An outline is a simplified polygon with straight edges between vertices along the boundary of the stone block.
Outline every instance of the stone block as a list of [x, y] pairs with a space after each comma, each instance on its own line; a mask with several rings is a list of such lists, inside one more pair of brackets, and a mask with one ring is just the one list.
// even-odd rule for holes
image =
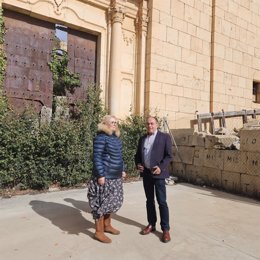
[[260, 198], [260, 177], [258, 176], [254, 176], [246, 174], [241, 174], [241, 187], [243, 194], [245, 194], [252, 197]]
[[186, 170], [186, 174], [191, 182], [192, 182], [199, 185], [206, 185], [212, 187], [221, 187], [221, 170], [212, 168], [197, 166], [191, 165], [187, 165]]
[[205, 149], [204, 154], [204, 165], [205, 167], [214, 168], [218, 169], [223, 170], [223, 161], [224, 163], [223, 156], [223, 150], [209, 149]]
[[202, 175], [203, 171], [203, 167], [199, 166], [192, 165], [188, 165], [187, 164], [185, 174], [186, 172], [186, 178], [189, 182], [198, 184], [199, 185], [203, 185], [205, 182], [204, 183]]
[[222, 187], [224, 190], [233, 192], [240, 193], [241, 191], [241, 174], [237, 172], [226, 171], [222, 171]]
[[247, 153], [245, 152], [240, 151], [236, 150], [223, 150], [224, 162], [223, 169], [226, 171], [228, 171], [242, 173], [246, 173], [247, 155]]
[[[194, 148], [195, 147], [183, 146], [178, 146], [178, 152], [177, 151], [176, 147], [173, 147], [173, 161], [176, 162], [182, 162], [186, 164], [193, 164]], [[181, 156], [181, 160], [180, 158]], [[179, 155], [178, 153], [179, 152]]]
[[188, 143], [192, 146], [196, 146], [205, 147], [205, 135], [197, 133], [196, 131], [194, 134], [189, 136], [189, 141]]
[[186, 174], [189, 180], [190, 181], [199, 185], [205, 185], [213, 187], [217, 187], [220, 188], [221, 186], [221, 170], [212, 168], [198, 166], [192, 165], [187, 165], [186, 168]]
[[232, 135], [207, 135], [205, 138], [205, 148], [212, 148], [223, 149], [231, 147], [233, 143], [238, 141], [239, 139], [239, 137]]
[[202, 175], [203, 180], [204, 180], [206, 185], [213, 187], [221, 188], [221, 170], [219, 169], [204, 167], [203, 168]]
[[154, 23], [153, 24], [153, 37], [160, 40], [164, 42], [166, 41], [166, 30], [167, 26], [162, 24]]
[[183, 179], [185, 179], [185, 167], [186, 165], [179, 162], [172, 162], [171, 164], [170, 171], [173, 176], [175, 176], [179, 177]]
[[260, 176], [260, 151], [259, 153], [255, 152], [247, 152], [246, 170], [246, 174], [258, 176]]
[[193, 164], [196, 166], [203, 166], [204, 164], [204, 156], [205, 148], [201, 147], [195, 147], [194, 150], [194, 155]]
[[64, 96], [55, 96], [54, 98], [56, 105], [56, 107], [54, 117], [55, 120], [64, 119], [68, 119], [69, 117], [69, 107], [68, 98]]
[[260, 129], [260, 121], [256, 119], [252, 119], [247, 122], [248, 123], [243, 124], [243, 130], [251, 130], [249, 129], [253, 130], [251, 129], [255, 130]]
[[40, 121], [41, 125], [44, 124], [50, 125], [49, 124], [51, 123], [52, 113], [52, 108], [51, 108], [44, 106], [41, 109], [41, 114]]
[[239, 132], [240, 138], [240, 150], [243, 151], [256, 152], [260, 152], [260, 130], [256, 129], [251, 129], [253, 130], [242, 130]]
[[193, 135], [194, 131], [194, 129], [192, 128], [189, 128], [185, 129], [171, 129], [171, 134], [172, 134], [177, 145], [177, 146], [181, 145], [185, 145], [187, 146], [192, 145], [189, 142], [189, 136]]

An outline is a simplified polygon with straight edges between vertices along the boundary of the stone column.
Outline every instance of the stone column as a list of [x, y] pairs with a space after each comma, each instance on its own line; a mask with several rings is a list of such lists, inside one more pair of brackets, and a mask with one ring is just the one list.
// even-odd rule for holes
[[140, 0], [139, 1], [139, 8], [136, 21], [136, 29], [138, 37], [136, 38], [138, 39], [137, 46], [137, 76], [136, 93], [135, 97], [136, 99], [135, 104], [136, 102], [135, 112], [138, 114], [144, 114], [145, 110], [145, 84], [146, 52], [146, 43], [147, 29], [148, 21], [146, 1]]
[[118, 115], [120, 111], [120, 96], [121, 74], [121, 52], [122, 30], [122, 24], [124, 17], [123, 5], [119, 5], [118, 1], [112, 1], [110, 10], [111, 24], [111, 38], [110, 55], [109, 78], [109, 83], [108, 100], [109, 110], [110, 114], [114, 115]]

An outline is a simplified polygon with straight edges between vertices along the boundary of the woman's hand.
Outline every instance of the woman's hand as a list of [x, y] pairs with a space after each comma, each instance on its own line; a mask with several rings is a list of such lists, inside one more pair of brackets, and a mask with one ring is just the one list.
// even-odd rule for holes
[[122, 178], [126, 178], [126, 174], [127, 176], [126, 172], [123, 171], [122, 174]]
[[144, 166], [143, 166], [139, 163], [138, 165], [137, 163], [137, 168], [139, 172], [143, 172], [144, 170]]
[[98, 179], [98, 184], [102, 186], [103, 185], [105, 184], [105, 177], [101, 177], [99, 178]]

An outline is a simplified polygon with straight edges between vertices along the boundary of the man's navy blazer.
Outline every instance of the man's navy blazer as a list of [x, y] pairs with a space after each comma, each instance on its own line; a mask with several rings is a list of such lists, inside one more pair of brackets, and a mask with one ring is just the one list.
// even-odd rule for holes
[[[157, 131], [157, 134], [154, 141], [151, 152], [151, 156], [150, 160], [151, 168], [158, 165], [161, 170], [161, 171], [160, 175], [151, 175], [155, 178], [168, 178], [169, 176], [169, 165], [173, 158], [172, 151], [172, 142], [170, 137], [169, 134], [160, 132], [161, 131]], [[147, 133], [139, 139], [137, 150], [135, 157], [135, 165], [140, 164], [144, 167], [144, 157], [143, 153], [144, 149], [144, 143], [146, 136], [147, 138]], [[142, 173], [139, 174], [142, 178], [144, 174], [151, 174], [151, 172], [146, 170]]]

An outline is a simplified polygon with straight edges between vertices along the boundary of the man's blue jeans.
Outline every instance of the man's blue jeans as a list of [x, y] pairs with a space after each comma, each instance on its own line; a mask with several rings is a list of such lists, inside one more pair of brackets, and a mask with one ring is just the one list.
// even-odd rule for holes
[[169, 221], [169, 211], [166, 199], [166, 190], [165, 179], [160, 179], [154, 178], [149, 174], [144, 173], [143, 180], [143, 185], [146, 197], [147, 221], [148, 220], [149, 225], [155, 226], [157, 221], [156, 209], [155, 204], [155, 196], [156, 194], [156, 198], [159, 205], [160, 216], [161, 220], [160, 224], [162, 230], [170, 230]]

